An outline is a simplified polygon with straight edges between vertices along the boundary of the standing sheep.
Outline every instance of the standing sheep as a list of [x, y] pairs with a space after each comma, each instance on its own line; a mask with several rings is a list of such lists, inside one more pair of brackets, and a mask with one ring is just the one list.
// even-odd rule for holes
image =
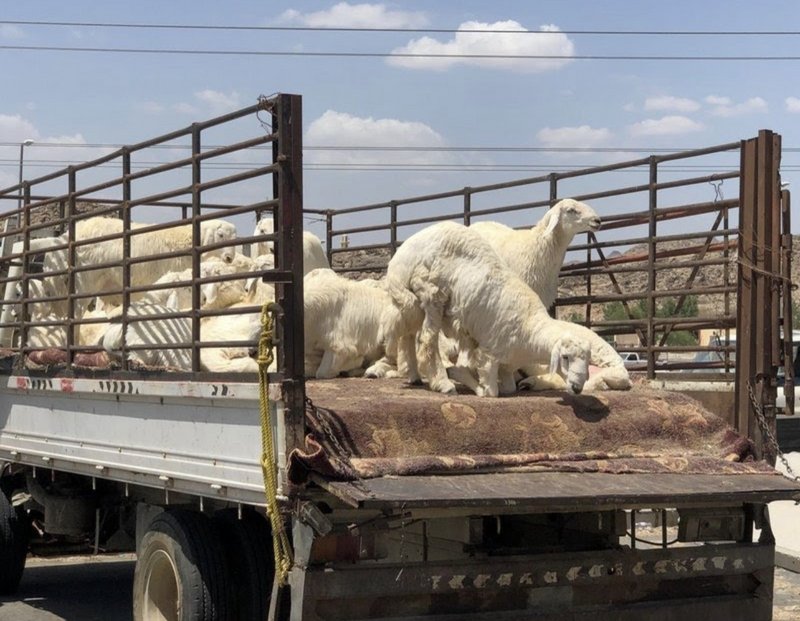
[[[439, 355], [439, 335], [442, 330], [459, 341], [462, 349], [473, 350], [477, 358], [479, 383], [477, 393], [483, 396], [497, 396], [499, 365], [512, 369], [534, 361], [558, 361], [557, 367], [567, 376], [567, 390], [580, 393], [588, 376], [589, 347], [585, 341], [564, 333], [562, 322], [551, 318], [538, 296], [518, 277], [507, 268], [491, 247], [480, 235], [457, 223], [443, 222], [427, 228], [410, 237], [400, 248], [389, 263], [387, 274], [387, 288], [400, 314], [387, 338], [387, 352], [393, 340], [397, 342], [399, 352], [406, 357], [410, 382], [420, 380], [416, 360], [416, 335], [418, 331], [422, 366], [428, 377], [431, 389], [447, 393], [455, 392], [455, 386], [448, 377]], [[500, 377], [503, 392], [516, 389], [506, 373]]]
[[[320, 239], [315, 235], [308, 231], [303, 231], [303, 274], [305, 275], [315, 269], [324, 268], [331, 268]], [[257, 223], [252, 236], [266, 235], [270, 235], [274, 233], [274, 221], [271, 214], [260, 219]], [[271, 241], [255, 242], [251, 254], [253, 256], [261, 256], [270, 254], [274, 254], [274, 242]]]

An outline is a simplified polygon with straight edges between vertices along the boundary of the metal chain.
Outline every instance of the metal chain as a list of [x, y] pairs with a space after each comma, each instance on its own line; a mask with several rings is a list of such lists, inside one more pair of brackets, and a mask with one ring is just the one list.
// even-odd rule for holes
[[777, 439], [771, 429], [766, 419], [762, 406], [756, 398], [753, 390], [752, 383], [748, 380], [747, 384], [748, 394], [752, 405], [756, 414], [756, 418], [762, 433], [766, 439], [768, 447], [775, 452], [776, 455], [786, 469], [787, 475], [795, 480], [800, 480], [800, 476], [796, 475], [791, 467], [788, 460], [778, 445]]

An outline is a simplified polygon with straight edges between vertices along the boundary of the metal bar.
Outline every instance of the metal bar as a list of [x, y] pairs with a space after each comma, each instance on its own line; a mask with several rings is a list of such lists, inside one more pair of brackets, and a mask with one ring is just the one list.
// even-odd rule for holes
[[784, 414], [790, 416], [794, 415], [794, 405], [795, 399], [794, 384], [795, 376], [794, 363], [793, 322], [791, 269], [792, 255], [791, 212], [790, 192], [784, 189], [781, 193], [782, 226], [781, 245], [782, 262], [781, 267], [781, 288], [783, 315], [784, 396], [785, 400]]
[[279, 95], [273, 120], [277, 127], [277, 137], [275, 159], [279, 166], [276, 197], [279, 201], [278, 222], [284, 241], [277, 255], [277, 269], [292, 272], [292, 283], [277, 284], [276, 291], [281, 310], [280, 335], [282, 365], [280, 369], [284, 374], [283, 393], [286, 408], [285, 419], [287, 456], [293, 448], [303, 446], [305, 439], [305, 403], [304, 364], [303, 300], [302, 223], [303, 206], [302, 133], [302, 98], [298, 95]]
[[658, 197], [656, 188], [657, 180], [657, 161], [653, 155], [648, 161], [650, 166], [649, 179], [650, 187], [649, 196], [649, 222], [648, 263], [649, 267], [647, 287], [648, 299], [648, 310], [647, 339], [645, 344], [648, 348], [647, 359], [647, 378], [652, 380], [655, 376], [656, 356], [652, 349], [655, 342], [655, 326], [654, 321], [656, 313], [656, 273], [654, 267], [656, 259], [656, 248], [657, 226], [656, 213]]
[[[191, 129], [192, 167], [192, 209], [191, 213], [192, 225], [192, 277], [195, 281], [200, 278], [200, 247], [202, 242], [201, 223], [199, 219], [201, 213], [202, 181], [201, 161], [198, 156], [201, 152], [201, 128], [199, 124], [193, 124]], [[200, 341], [200, 316], [194, 311], [191, 318], [191, 331], [193, 343]], [[192, 287], [192, 309], [197, 312], [201, 306], [201, 296], [200, 287], [196, 282]], [[200, 349], [195, 347], [192, 350], [192, 371], [197, 372], [201, 370], [201, 364]]]
[[121, 317], [122, 335], [121, 352], [122, 366], [124, 370], [128, 369], [127, 343], [128, 311], [130, 307], [131, 269], [131, 239], [130, 235], [131, 227], [131, 208], [129, 203], [132, 197], [132, 180], [130, 176], [131, 166], [131, 155], [129, 150], [122, 148], [122, 166], [123, 180], [122, 191], [123, 249], [122, 282], [122, 313]]

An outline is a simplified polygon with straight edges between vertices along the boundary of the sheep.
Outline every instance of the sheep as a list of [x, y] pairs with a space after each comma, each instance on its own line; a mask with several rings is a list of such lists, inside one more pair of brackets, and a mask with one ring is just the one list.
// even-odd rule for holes
[[[331, 268], [320, 239], [315, 235], [308, 231], [303, 231], [303, 272], [304, 276], [315, 269], [324, 268]], [[254, 231], [253, 236], [264, 235], [270, 235], [274, 233], [274, 221], [272, 215], [269, 215], [260, 219], [257, 223]], [[252, 256], [261, 256], [274, 254], [274, 242], [269, 241], [255, 243], [251, 252]]]
[[393, 340], [408, 363], [408, 378], [413, 384], [421, 380], [416, 358], [415, 335], [419, 332], [422, 368], [426, 371], [431, 390], [454, 394], [455, 386], [447, 376], [439, 355], [439, 334], [443, 329], [448, 336], [457, 338], [462, 350], [472, 351], [477, 361], [479, 381], [476, 394], [495, 397], [501, 392], [514, 391], [513, 376], [505, 373], [498, 378], [500, 364], [512, 369], [534, 361], [555, 361], [559, 370], [566, 375], [568, 392], [580, 393], [588, 376], [589, 347], [587, 342], [564, 331], [564, 322], [552, 319], [540, 299], [518, 276], [508, 269], [491, 247], [478, 233], [454, 222], [441, 222], [412, 235], [399, 249], [389, 263], [387, 274], [387, 290], [400, 312], [387, 333], [387, 352]]
[[584, 203], [564, 198], [549, 209], [534, 227], [524, 230], [515, 230], [497, 222], [488, 221], [474, 223], [469, 227], [486, 240], [508, 267], [538, 294], [543, 304], [548, 308], [554, 303], [557, 295], [559, 274], [568, 247], [576, 234], [599, 229], [602, 222], [594, 210]]
[[[169, 305], [155, 304], [143, 301], [132, 303], [127, 310], [127, 316], [131, 318], [152, 317], [148, 319], [128, 322], [125, 334], [125, 345], [130, 346], [148, 346], [148, 349], [139, 349], [128, 351], [127, 356], [128, 360], [146, 366], [165, 367], [175, 370], [190, 371], [192, 367], [191, 351], [187, 348], [174, 346], [181, 344], [190, 344], [192, 339], [190, 318], [165, 318], [160, 315], [175, 313], [177, 309], [175, 304], [178, 297], [174, 296]], [[121, 322], [112, 322], [102, 338], [102, 347], [111, 354], [118, 356], [123, 344], [123, 332]], [[121, 317], [123, 309], [119, 308], [108, 316], [113, 320]]]
[[[27, 346], [33, 348], [62, 348], [66, 346], [66, 329], [63, 318], [52, 313], [39, 315], [32, 320], [38, 323], [48, 323], [52, 325], [35, 325], [30, 327], [28, 331]], [[108, 322], [100, 323], [81, 323], [75, 326], [75, 345], [87, 347], [99, 346], [105, 332], [109, 326]], [[102, 319], [108, 318], [108, 311], [99, 297], [95, 302], [95, 307], [85, 312], [81, 320]]]
[[305, 374], [320, 379], [336, 377], [342, 372], [357, 373], [365, 362], [373, 363], [383, 355], [384, 329], [397, 320], [397, 310], [383, 284], [373, 280], [355, 281], [340, 277], [330, 269], [323, 268], [310, 271], [304, 279]]
[[[190, 250], [193, 246], [192, 224], [171, 227], [130, 236], [130, 257], [134, 258], [180, 250]], [[192, 257], [190, 253], [184, 256], [133, 264], [130, 268], [131, 285], [137, 287], [151, 284], [168, 271], [181, 271], [192, 266]], [[121, 267], [106, 267], [93, 270], [75, 272], [75, 293], [95, 293], [100, 295], [120, 288], [122, 277]], [[86, 266], [119, 263], [123, 260], [122, 239], [113, 239], [76, 247], [76, 266]], [[91, 217], [75, 222], [75, 239], [82, 241], [110, 234], [122, 234], [123, 222], [115, 218]], [[223, 220], [207, 220], [200, 223], [202, 246], [236, 239], [236, 229], [234, 225]], [[45, 271], [66, 269], [66, 248], [49, 254], [45, 261]], [[65, 296], [67, 292], [67, 278], [63, 277], [44, 277], [53, 295]], [[203, 253], [202, 259], [220, 255], [226, 263], [234, 259], [234, 248], [227, 247]], [[85, 309], [86, 301], [78, 298], [76, 305], [80, 313]], [[137, 223], [131, 225], [132, 231], [148, 225]], [[113, 294], [109, 299], [118, 303], [120, 298], [119, 294]], [[140, 299], [144, 294], [133, 294], [132, 300]]]
[[[141, 300], [156, 304], [166, 304], [170, 295], [177, 295], [177, 308], [184, 310], [192, 308], [192, 286], [185, 284], [192, 279], [192, 268], [177, 272], [167, 272], [152, 284], [157, 285], [173, 283], [184, 285], [178, 287], [157, 289], [147, 292]], [[204, 283], [200, 285], [200, 301], [202, 309], [224, 308], [242, 300], [245, 293], [244, 281], [239, 279]], [[203, 261], [200, 265], [200, 278], [206, 278], [237, 273], [233, 264], [229, 264], [218, 261]]]

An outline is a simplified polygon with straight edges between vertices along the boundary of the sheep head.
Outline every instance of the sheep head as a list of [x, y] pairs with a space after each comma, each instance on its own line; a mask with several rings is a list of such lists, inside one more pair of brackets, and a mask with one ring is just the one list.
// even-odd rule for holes
[[[236, 239], [237, 235], [236, 226], [223, 220], [210, 220], [201, 223], [201, 237], [202, 245], [209, 245], [219, 243]], [[236, 252], [236, 247], [232, 245], [231, 246], [211, 251], [208, 254], [218, 256], [226, 263], [233, 263]]]
[[572, 199], [564, 199], [555, 204], [543, 217], [541, 222], [544, 224], [546, 233], [551, 235], [558, 227], [571, 239], [575, 234], [588, 231], [597, 231], [601, 225], [601, 219], [593, 209], [586, 204]]
[[[253, 236], [268, 235], [272, 235], [274, 232], [274, 216], [270, 214], [261, 218], [257, 223], [254, 231]], [[270, 241], [266, 242], [263, 242], [264, 249], [269, 253], [274, 253], [274, 242]], [[262, 245], [260, 241], [258, 245]]]
[[567, 386], [567, 391], [572, 394], [580, 394], [589, 376], [590, 348], [589, 343], [567, 335], [560, 338], [553, 348], [551, 353], [550, 372], [559, 374], [564, 378]]

